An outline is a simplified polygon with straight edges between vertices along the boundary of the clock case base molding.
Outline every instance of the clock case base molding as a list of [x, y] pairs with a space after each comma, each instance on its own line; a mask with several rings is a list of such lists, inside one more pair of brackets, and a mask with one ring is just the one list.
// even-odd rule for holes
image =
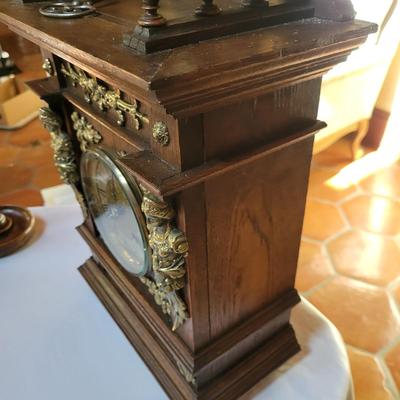
[[[249, 390], [269, 373], [281, 365], [300, 350], [294, 331], [288, 322], [291, 307], [300, 299], [295, 291], [288, 292], [286, 299], [281, 297], [277, 303], [270, 306], [264, 311], [276, 313], [277, 317], [259, 327], [256, 332], [265, 332], [265, 327], [270, 334], [262, 344], [257, 346], [257, 351], [251, 351], [245, 356], [236, 361], [212, 380], [203, 385], [189, 383], [187, 378], [196, 379], [196, 371], [187, 371], [175, 361], [178, 357], [172, 348], [166, 349], [164, 345], [157, 340], [158, 335], [150, 324], [142, 319], [135, 306], [128, 298], [121, 293], [106, 270], [91, 257], [78, 269], [82, 275], [151, 371], [170, 398], [176, 400], [234, 400]], [[203, 349], [199, 357], [193, 356], [192, 363], [202, 363], [205, 354], [209, 361], [209, 365], [202, 366], [201, 369], [213, 368], [213, 363], [222, 357], [230, 358], [229, 349], [221, 354], [218, 347], [211, 344], [208, 349]], [[241, 343], [231, 341], [236, 336], [242, 336], [245, 326], [240, 326], [220, 339], [222, 343], [230, 342], [234, 347], [241, 347]], [[250, 324], [255, 325], [261, 323], [253, 318]], [[80, 226], [79, 231], [86, 237]], [[262, 320], [263, 316], [259, 314], [258, 319]], [[246, 341], [245, 337], [242, 342]]]

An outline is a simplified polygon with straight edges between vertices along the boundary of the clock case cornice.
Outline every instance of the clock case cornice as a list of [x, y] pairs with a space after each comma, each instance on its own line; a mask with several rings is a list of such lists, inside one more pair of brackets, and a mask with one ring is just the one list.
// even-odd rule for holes
[[[141, 55], [122, 45], [122, 38], [128, 26], [94, 16], [68, 21], [69, 32], [80, 32], [79, 40], [62, 28], [65, 22], [40, 16], [38, 11], [39, 5], [32, 4], [14, 8], [12, 0], [0, 4], [0, 20], [22, 36], [101, 79], [112, 80], [111, 84], [130, 94], [134, 94], [139, 101], [150, 103], [177, 118], [186, 117], [213, 109], [221, 105], [261, 95], [281, 87], [318, 77], [325, 73], [336, 64], [345, 60], [350, 53], [364, 42], [369, 34], [376, 31], [376, 25], [360, 21], [337, 21], [325, 20], [315, 17], [212, 40], [147, 55]], [[103, 28], [100, 34], [96, 28], [100, 18]], [[104, 48], [110, 48], [109, 52], [104, 52]]]

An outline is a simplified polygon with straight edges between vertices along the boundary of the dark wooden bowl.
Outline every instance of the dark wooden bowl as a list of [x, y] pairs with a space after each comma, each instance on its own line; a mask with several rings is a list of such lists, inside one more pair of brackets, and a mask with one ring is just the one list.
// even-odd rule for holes
[[13, 206], [0, 206], [0, 212], [10, 219], [12, 222], [12, 226], [4, 232], [0, 234], [0, 257], [4, 257], [16, 251], [26, 244], [32, 236], [34, 232], [34, 218], [30, 211], [21, 207]]

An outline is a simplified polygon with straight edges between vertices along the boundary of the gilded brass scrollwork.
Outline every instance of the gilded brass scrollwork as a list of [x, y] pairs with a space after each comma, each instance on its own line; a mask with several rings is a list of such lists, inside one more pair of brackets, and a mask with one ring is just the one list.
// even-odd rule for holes
[[121, 95], [119, 91], [111, 90], [97, 82], [97, 79], [89, 76], [83, 71], [69, 64], [63, 65], [61, 67], [61, 71], [63, 75], [71, 79], [73, 85], [81, 87], [84, 93], [85, 102], [96, 104], [100, 110], [104, 111], [109, 110], [113, 110], [117, 113], [118, 117], [117, 121], [118, 125], [123, 126], [126, 121], [126, 114], [131, 116], [135, 123], [135, 128], [139, 130], [143, 123], [148, 123], [149, 121], [146, 115], [139, 112], [140, 103], [135, 100], [131, 104], [121, 99]]
[[92, 125], [89, 123], [85, 117], [81, 116], [76, 112], [71, 113], [71, 119], [73, 122], [73, 127], [76, 132], [76, 135], [80, 145], [82, 152], [85, 152], [91, 145], [100, 143], [102, 141], [102, 137], [98, 131], [94, 129]]
[[71, 185], [74, 191], [77, 200], [81, 207], [85, 219], [87, 215], [87, 206], [84, 198], [75, 185], [80, 181], [76, 159], [76, 157], [71, 139], [67, 133], [62, 130], [61, 124], [61, 120], [49, 107], [42, 107], [39, 112], [39, 117], [44, 127], [49, 131], [51, 139], [51, 143], [54, 153], [54, 162], [62, 180], [66, 183]]
[[65, 183], [73, 185], [79, 181], [78, 168], [77, 169], [76, 159], [71, 139], [68, 134], [63, 131], [61, 127], [61, 120], [49, 107], [42, 107], [39, 113], [39, 117], [44, 127], [49, 131], [51, 138], [51, 145], [54, 151], [54, 161], [61, 178]]
[[186, 270], [185, 265], [185, 259], [188, 253], [188, 242], [183, 232], [176, 228], [173, 224], [175, 213], [172, 207], [168, 204], [155, 198], [148, 192], [144, 190], [144, 194], [142, 204], [142, 210], [146, 217], [146, 222], [149, 234], [149, 244], [152, 250], [152, 278], [146, 277], [141, 278], [142, 282], [148, 287], [149, 291], [154, 297], [157, 304], [161, 306], [163, 312], [171, 317], [173, 325], [172, 330], [174, 331], [181, 326], [188, 317], [187, 309], [186, 305], [177, 292], [184, 287]]

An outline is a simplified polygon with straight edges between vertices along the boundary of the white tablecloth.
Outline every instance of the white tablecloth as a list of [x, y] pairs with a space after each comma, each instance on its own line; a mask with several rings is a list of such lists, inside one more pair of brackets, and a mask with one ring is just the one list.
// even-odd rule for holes
[[[0, 400], [163, 400], [167, 397], [127, 340], [80, 275], [77, 269], [90, 255], [89, 249], [73, 228], [81, 223], [81, 214], [76, 206], [32, 208], [41, 231], [37, 238], [27, 247], [15, 254], [0, 260]], [[303, 400], [343, 400], [352, 398], [352, 386], [347, 356], [342, 340], [333, 325], [308, 303], [304, 301], [293, 310], [292, 321], [302, 348], [301, 352], [245, 395], [243, 399]]]

